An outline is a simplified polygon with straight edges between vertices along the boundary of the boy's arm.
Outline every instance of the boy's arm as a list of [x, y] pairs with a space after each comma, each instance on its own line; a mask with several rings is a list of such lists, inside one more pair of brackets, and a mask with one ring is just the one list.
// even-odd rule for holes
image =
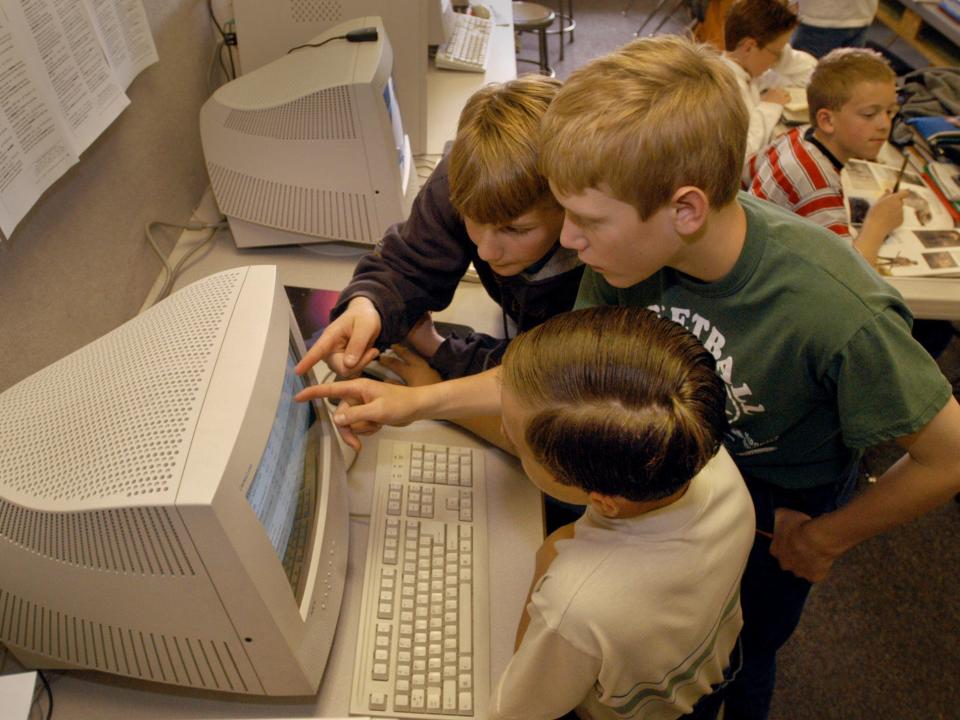
[[492, 692], [490, 706], [490, 720], [553, 720], [573, 709], [587, 696], [599, 676], [600, 660], [577, 649], [556, 631], [548, 627], [541, 615], [535, 611], [523, 641]]
[[889, 233], [901, 225], [903, 221], [903, 202], [910, 193], [907, 189], [896, 193], [886, 193], [872, 205], [866, 215], [861, 229], [854, 242], [854, 246], [867, 260], [871, 266], [875, 266], [880, 248]]
[[574, 538], [575, 532], [575, 524], [571, 523], [559, 528], [549, 535], [536, 553], [535, 572], [526, 598], [516, 634], [515, 645], [515, 651], [520, 647], [530, 621], [530, 616], [528, 610], [531, 598], [535, 589], [557, 554], [556, 541]]
[[769, 551], [780, 560], [781, 567], [811, 581], [819, 581], [826, 577], [835, 559], [864, 540], [915, 518], [948, 500], [960, 491], [960, 406], [952, 396], [938, 414], [918, 432], [897, 440], [908, 452], [877, 480], [875, 484], [841, 509], [813, 519], [804, 514], [782, 508], [777, 510], [774, 538]]
[[377, 251], [365, 255], [358, 263], [350, 284], [344, 289], [332, 314], [334, 319], [344, 310], [351, 299], [359, 295], [370, 298], [381, 316], [383, 325], [378, 342], [381, 349], [401, 340], [426, 311], [442, 309], [448, 306], [471, 259], [471, 245], [462, 221], [450, 202], [446, 158], [438, 165], [416, 197], [407, 220], [390, 227], [384, 235]]
[[350, 426], [391, 425], [398, 426], [422, 419], [452, 419], [482, 415], [497, 415], [500, 411], [500, 369], [496, 368], [487, 372], [451, 381], [416, 387], [409, 387], [368, 380], [357, 380], [310, 386], [296, 395], [295, 399], [300, 402], [325, 398], [337, 398], [348, 402], [339, 404], [333, 416], [333, 421], [339, 427], [346, 442], [356, 450], [361, 444]]

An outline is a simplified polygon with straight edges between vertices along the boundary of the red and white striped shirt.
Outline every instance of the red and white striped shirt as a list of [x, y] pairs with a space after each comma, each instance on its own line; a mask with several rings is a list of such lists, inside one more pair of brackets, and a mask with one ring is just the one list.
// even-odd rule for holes
[[744, 180], [751, 194], [779, 205], [822, 226], [847, 239], [851, 239], [841, 186], [840, 173], [843, 165], [814, 137], [810, 125], [793, 129], [753, 156], [746, 165]]

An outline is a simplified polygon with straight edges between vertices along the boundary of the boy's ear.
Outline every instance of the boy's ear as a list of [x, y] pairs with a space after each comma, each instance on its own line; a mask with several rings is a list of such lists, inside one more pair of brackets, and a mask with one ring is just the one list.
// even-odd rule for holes
[[832, 111], [826, 108], [820, 108], [817, 112], [815, 117], [816, 121], [816, 127], [826, 133], [831, 134], [835, 131], [834, 115]]
[[745, 37], [740, 40], [735, 48], [735, 52], [746, 53], [758, 47], [758, 43], [756, 39], [752, 37]]
[[676, 232], [684, 237], [696, 234], [702, 227], [706, 221], [710, 206], [710, 202], [706, 195], [701, 189], [694, 186], [684, 186], [674, 191], [671, 207], [674, 213], [673, 221]]
[[621, 507], [617, 497], [603, 494], [592, 490], [588, 495], [590, 505], [600, 514], [605, 517], [617, 517], [620, 515]]

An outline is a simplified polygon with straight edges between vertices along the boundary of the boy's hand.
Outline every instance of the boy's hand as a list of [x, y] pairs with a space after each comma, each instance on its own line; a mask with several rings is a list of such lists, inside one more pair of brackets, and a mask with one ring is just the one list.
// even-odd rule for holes
[[319, 338], [296, 366], [296, 373], [301, 376], [321, 360], [326, 360], [328, 365], [339, 375], [350, 376], [359, 373], [365, 365], [377, 357], [379, 351], [372, 347], [381, 330], [381, 318], [374, 304], [367, 297], [355, 297], [350, 302], [345, 312], [328, 326]]
[[293, 398], [299, 402], [327, 398], [339, 398], [342, 402], [333, 413], [333, 421], [339, 428], [346, 443], [357, 450], [361, 449], [357, 434], [367, 434], [382, 425], [401, 426], [418, 419], [419, 399], [418, 389], [383, 382], [361, 379], [310, 386], [299, 393]]
[[432, 358], [435, 354], [445, 338], [437, 332], [429, 313], [426, 313], [409, 332], [406, 338], [406, 342], [421, 356], [425, 358]]
[[820, 543], [816, 542], [814, 521], [809, 515], [786, 508], [777, 508], [775, 512], [774, 531], [769, 553], [778, 559], [781, 568], [811, 582], [816, 582], [826, 578], [836, 556]]
[[864, 227], [870, 224], [876, 227], [877, 231], [885, 236], [900, 226], [903, 222], [903, 211], [904, 201], [910, 194], [910, 190], [902, 190], [895, 193], [887, 192], [871, 206], [864, 219]]
[[789, 92], [785, 89], [780, 87], [773, 87], [761, 94], [761, 101], [775, 103], [782, 105], [785, 105], [790, 102], [791, 97]]
[[382, 365], [399, 376], [407, 386], [419, 386], [437, 383], [442, 381], [440, 374], [429, 365], [424, 358], [415, 352], [400, 344], [396, 344], [390, 347], [395, 356], [381, 355], [379, 361]]

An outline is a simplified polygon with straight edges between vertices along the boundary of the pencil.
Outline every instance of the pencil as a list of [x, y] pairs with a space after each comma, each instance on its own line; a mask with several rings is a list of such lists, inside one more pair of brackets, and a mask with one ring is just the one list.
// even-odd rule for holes
[[892, 192], [895, 193], [899, 190], [899, 187], [909, 160], [909, 156], [905, 153], [904, 154], [903, 162], [900, 169], [894, 186]]

